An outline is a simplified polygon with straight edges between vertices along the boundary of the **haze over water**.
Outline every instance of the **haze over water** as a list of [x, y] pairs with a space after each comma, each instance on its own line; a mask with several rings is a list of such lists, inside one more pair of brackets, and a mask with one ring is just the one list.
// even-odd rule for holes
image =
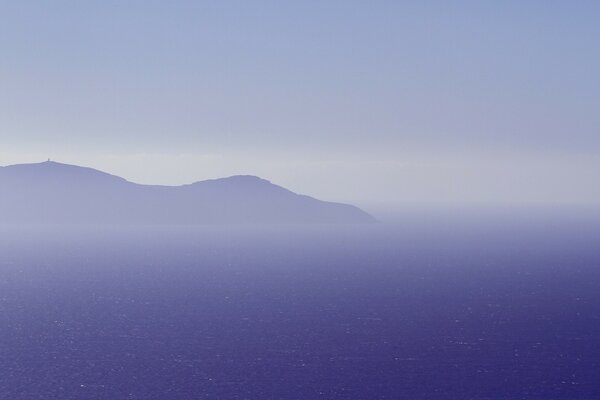
[[432, 220], [402, 217], [403, 223], [345, 227], [143, 227], [133, 228], [51, 227], [1, 227], [0, 245], [0, 398], [5, 399], [358, 399], [595, 399], [600, 391], [597, 379], [600, 374], [600, 297], [597, 290], [600, 284], [600, 224], [597, 215], [515, 213], [439, 216]]
[[[596, 400], [600, 398], [600, 187], [597, 183], [600, 169], [600, 45], [600, 1], [310, 1], [21, 0], [0, 3], [0, 400], [194, 400], [198, 399], [297, 400]], [[361, 210], [378, 217], [380, 224], [353, 225], [373, 220]], [[316, 223], [347, 223], [337, 228]], [[75, 166], [94, 167], [113, 176]]]

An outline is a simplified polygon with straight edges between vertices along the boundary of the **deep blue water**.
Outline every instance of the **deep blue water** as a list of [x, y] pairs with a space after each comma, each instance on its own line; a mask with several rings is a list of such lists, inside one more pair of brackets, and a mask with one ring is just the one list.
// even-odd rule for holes
[[0, 227], [0, 399], [299, 399], [505, 399], [584, 400], [600, 398], [600, 224], [584, 218], [481, 218], [469, 223], [459, 219], [422, 223], [415, 219], [394, 225], [382, 224], [370, 227], [256, 228], [44, 228]]

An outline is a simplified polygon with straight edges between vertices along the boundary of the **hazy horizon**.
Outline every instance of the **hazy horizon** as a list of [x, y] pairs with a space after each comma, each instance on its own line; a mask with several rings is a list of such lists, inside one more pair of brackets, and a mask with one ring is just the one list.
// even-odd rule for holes
[[0, 44], [3, 54], [0, 64], [0, 165], [52, 160], [97, 168], [135, 182], [173, 185], [237, 174], [258, 175], [298, 192], [333, 201], [388, 207], [409, 203], [474, 204], [600, 204], [600, 188], [594, 182], [600, 169], [599, 88], [600, 50], [597, 44], [600, 3], [510, 2], [497, 3], [457, 2], [373, 2], [346, 1], [278, 3], [270, 1], [176, 2], [123, 2], [19, 1], [0, 4]]
[[254, 400], [588, 400], [600, 398], [600, 186], [597, 182], [600, 169], [600, 1], [507, 1], [196, 0], [19, 0], [0, 3], [0, 246], [0, 400], [60, 399], [137, 400], [241, 399]]

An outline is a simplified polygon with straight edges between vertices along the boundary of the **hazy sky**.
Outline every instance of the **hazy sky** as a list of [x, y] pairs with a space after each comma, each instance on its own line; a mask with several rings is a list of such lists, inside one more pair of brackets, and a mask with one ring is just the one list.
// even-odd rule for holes
[[241, 173], [259, 175], [294, 190], [325, 199], [368, 204], [399, 204], [406, 201], [499, 202], [571, 202], [600, 204], [600, 1], [311, 1], [48, 1], [0, 1], [0, 165], [46, 159], [93, 166], [138, 182], [174, 184]]

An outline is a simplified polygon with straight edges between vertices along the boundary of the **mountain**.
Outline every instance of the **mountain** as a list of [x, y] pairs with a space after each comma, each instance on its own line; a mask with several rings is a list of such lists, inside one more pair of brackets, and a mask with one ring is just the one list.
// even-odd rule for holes
[[44, 224], [66, 223], [71, 224], [224, 224], [333, 223], [374, 223], [373, 217], [356, 207], [349, 205], [322, 201], [292, 192], [258, 177], [242, 175], [203, 181], [181, 186], [161, 186], [136, 184], [119, 177], [93, 169], [47, 161], [42, 163], [13, 165], [0, 168], [0, 223], [10, 224], [19, 223]]

